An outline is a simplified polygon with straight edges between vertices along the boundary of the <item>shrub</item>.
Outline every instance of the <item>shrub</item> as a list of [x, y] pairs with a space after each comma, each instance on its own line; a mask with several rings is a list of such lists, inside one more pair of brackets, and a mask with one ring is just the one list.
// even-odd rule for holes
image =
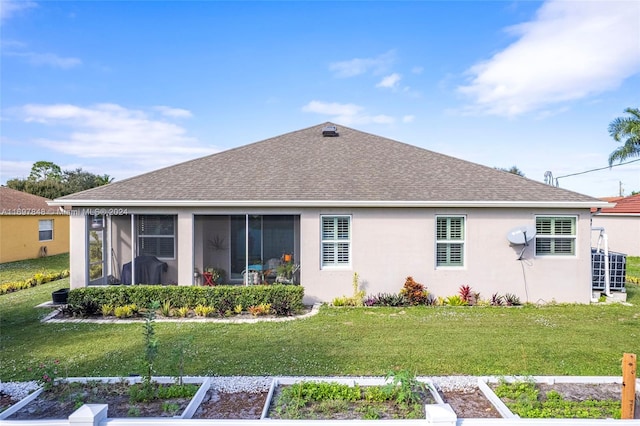
[[504, 304], [504, 297], [500, 295], [497, 294], [499, 293], [494, 293], [491, 297], [490, 301], [490, 305], [493, 306], [503, 306]]
[[[148, 285], [124, 286], [90, 287], [74, 289], [69, 292], [68, 301], [69, 305], [77, 306], [88, 301], [94, 301], [97, 306], [93, 314], [99, 310], [102, 305], [124, 306], [130, 304], [135, 304], [139, 306], [147, 306], [153, 301], [160, 300], [169, 301], [169, 306], [192, 306], [203, 305], [213, 307], [214, 311], [222, 316], [232, 313], [237, 306], [255, 306], [268, 303], [277, 315], [291, 315], [304, 307], [302, 302], [304, 291], [301, 286], [283, 285], [274, 285], [238, 286], [226, 285], [210, 287], [190, 286], [170, 286]], [[83, 316], [88, 316], [87, 309], [82, 309]]]
[[45, 272], [37, 273], [31, 278], [24, 280], [4, 283], [0, 285], [0, 295], [32, 287], [49, 282], [68, 277], [70, 273], [69, 270], [64, 270], [59, 272]]
[[206, 305], [197, 305], [194, 309], [195, 314], [198, 316], [206, 317], [210, 315], [214, 312], [214, 308], [210, 306], [204, 306]]
[[379, 293], [376, 295], [370, 296], [365, 299], [364, 304], [367, 306], [382, 306], [397, 307], [406, 306], [409, 304], [407, 299], [404, 294], [383, 293]]
[[454, 295], [448, 297], [443, 300], [443, 305], [450, 306], [466, 306], [469, 304], [459, 295]]
[[428, 293], [425, 288], [422, 284], [418, 283], [410, 276], [408, 276], [401, 292], [407, 299], [410, 305], [418, 305], [425, 304], [428, 296]]
[[510, 293], [506, 293], [504, 297], [505, 303], [508, 306], [517, 306], [521, 305], [520, 299], [515, 295]]

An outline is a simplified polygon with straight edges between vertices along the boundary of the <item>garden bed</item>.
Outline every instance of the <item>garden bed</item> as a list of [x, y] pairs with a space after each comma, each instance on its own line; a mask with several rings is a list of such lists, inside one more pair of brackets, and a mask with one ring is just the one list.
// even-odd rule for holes
[[444, 402], [449, 404], [456, 414], [458, 418], [502, 418], [500, 414], [478, 387], [462, 390], [440, 390], [439, 392]]
[[[502, 381], [491, 385], [492, 389], [504, 404], [515, 414], [523, 418], [584, 418], [595, 419], [620, 418], [621, 410], [621, 399], [622, 386], [618, 383], [597, 383], [575, 382], [537, 383], [532, 380], [521, 380], [509, 382]], [[640, 420], [640, 410], [635, 409], [635, 418]], [[640, 405], [640, 396], [636, 393], [636, 406]]]
[[368, 420], [411, 419], [424, 419], [426, 414], [423, 406], [438, 403], [431, 385], [420, 381], [405, 372], [398, 372], [385, 380], [379, 379], [368, 380], [369, 383], [360, 383], [354, 380], [326, 381], [299, 381], [292, 383], [279, 383], [273, 393], [267, 416], [272, 419], [337, 420], [364, 419]]
[[108, 414], [109, 418], [122, 417], [171, 417], [180, 416], [191, 401], [193, 395], [198, 388], [195, 384], [179, 386], [166, 383], [162, 384], [153, 383], [157, 393], [156, 397], [134, 399], [131, 389], [141, 390], [141, 384], [132, 384], [125, 380], [114, 382], [109, 382], [94, 380], [85, 381], [62, 381], [46, 390], [40, 392], [29, 402], [5, 418], [7, 420], [66, 419], [84, 404], [108, 404]]
[[207, 393], [192, 418], [197, 419], [244, 419], [242, 420], [260, 419], [265, 405], [267, 401], [268, 391], [254, 392], [228, 392], [211, 389]]

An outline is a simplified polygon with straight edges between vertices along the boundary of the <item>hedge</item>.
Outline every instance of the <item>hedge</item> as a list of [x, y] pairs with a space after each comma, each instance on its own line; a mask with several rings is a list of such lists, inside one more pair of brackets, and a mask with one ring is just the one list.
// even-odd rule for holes
[[140, 307], [148, 307], [152, 301], [164, 302], [170, 300], [172, 307], [187, 307], [192, 309], [199, 305], [211, 306], [218, 312], [225, 312], [241, 305], [245, 310], [249, 307], [264, 304], [270, 304], [274, 312], [278, 315], [291, 315], [304, 307], [302, 301], [304, 293], [303, 287], [292, 285], [266, 285], [244, 286], [225, 285], [209, 287], [191, 286], [130, 285], [124, 286], [88, 287], [70, 290], [68, 297], [68, 305], [80, 305], [90, 300], [100, 305], [122, 306], [131, 304], [135, 304]]

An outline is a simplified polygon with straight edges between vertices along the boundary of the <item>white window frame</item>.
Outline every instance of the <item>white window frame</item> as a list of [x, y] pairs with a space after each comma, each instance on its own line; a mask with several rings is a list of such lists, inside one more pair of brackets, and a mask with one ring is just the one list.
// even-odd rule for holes
[[[536, 257], [555, 258], [573, 258], [577, 257], [578, 238], [577, 240], [578, 216], [576, 215], [562, 215], [547, 214], [543, 215], [535, 215], [536, 232], [534, 249]], [[540, 234], [538, 231], [538, 219], [542, 218], [555, 219], [557, 218], [564, 219], [568, 218], [573, 220], [573, 234]], [[538, 240], [542, 239], [561, 240], [573, 240], [573, 253], [557, 253], [553, 252], [547, 253], [538, 253]], [[550, 251], [553, 251], [554, 244], [552, 241]]]
[[[41, 219], [43, 220], [39, 220], [39, 242], [49, 241], [53, 241], [54, 237], [54, 220], [52, 219]], [[43, 238], [41, 233], [43, 232], [50, 232], [51, 234], [50, 238]], [[50, 228], [46, 227], [49, 229], [43, 229], [43, 225], [46, 223], [50, 224]]]
[[[145, 214], [137, 215], [136, 233], [137, 241], [136, 247], [137, 247], [138, 256], [143, 255], [153, 255], [159, 259], [172, 260], [176, 259], [176, 242], [177, 224], [176, 215], [168, 214], [154, 214]], [[140, 232], [140, 222], [143, 218], [149, 216], [163, 216], [167, 218], [171, 218], [173, 222], [173, 234], [153, 234], [145, 235]], [[173, 257], [161, 257], [156, 254], [149, 254], [139, 253], [143, 245], [141, 240], [146, 238], [150, 239], [159, 238], [171, 238], [173, 242]]]
[[[337, 214], [320, 215], [320, 265], [321, 269], [350, 269], [352, 264], [352, 247], [353, 223], [351, 215]], [[336, 235], [332, 238], [325, 238], [325, 219], [333, 219], [336, 223], [337, 227], [337, 221], [346, 219], [348, 222], [348, 239], [340, 238]], [[343, 245], [348, 244], [348, 249], [347, 254], [348, 258], [348, 262], [340, 262], [338, 259], [339, 256], [338, 251], [338, 245]], [[335, 261], [325, 263], [325, 247], [330, 244], [333, 248]]]
[[[441, 215], [436, 215], [434, 225], [434, 238], [435, 242], [434, 251], [434, 262], [436, 269], [464, 269], [466, 266], [466, 251], [467, 219], [466, 215], [454, 214], [439, 214]], [[462, 219], [462, 239], [438, 239], [438, 220], [441, 219]], [[447, 263], [442, 265], [438, 264], [438, 244], [461, 244], [462, 248], [461, 252], [462, 260], [460, 265]]]

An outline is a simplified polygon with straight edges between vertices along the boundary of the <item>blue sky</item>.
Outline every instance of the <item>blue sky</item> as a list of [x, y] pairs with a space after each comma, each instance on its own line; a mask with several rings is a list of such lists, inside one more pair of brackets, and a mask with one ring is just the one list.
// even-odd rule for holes
[[[328, 121], [493, 167], [517, 166], [531, 179], [542, 181], [547, 170], [560, 179], [558, 186], [597, 197], [640, 191], [640, 162], [571, 177], [562, 176], [607, 166], [608, 154], [618, 146], [607, 133], [608, 124], [628, 107], [640, 107], [640, 1], [494, 1], [333, 2], [95, 1], [1, 1], [1, 180], [27, 176], [34, 161], [51, 161], [66, 169], [78, 168], [120, 179]], [[277, 163], [267, 164], [255, 159], [258, 167], [278, 167]]]

